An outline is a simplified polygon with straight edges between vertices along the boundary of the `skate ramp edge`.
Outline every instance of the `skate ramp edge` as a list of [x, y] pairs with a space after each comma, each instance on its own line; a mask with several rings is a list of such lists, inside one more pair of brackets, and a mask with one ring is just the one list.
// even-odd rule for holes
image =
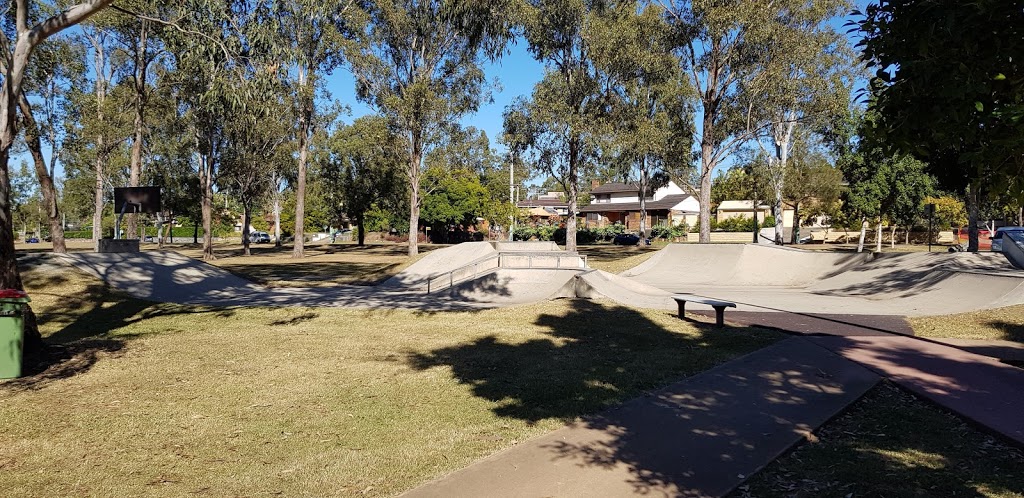
[[592, 270], [579, 273], [572, 283], [574, 286], [573, 293], [575, 297], [589, 299], [609, 299], [630, 307], [662, 309], [672, 309], [676, 307], [669, 292], [616, 275], [600, 270]]
[[467, 242], [432, 251], [418, 261], [379, 285], [383, 288], [401, 288], [425, 286], [428, 279], [439, 274], [455, 270], [473, 262], [498, 253], [489, 242]]

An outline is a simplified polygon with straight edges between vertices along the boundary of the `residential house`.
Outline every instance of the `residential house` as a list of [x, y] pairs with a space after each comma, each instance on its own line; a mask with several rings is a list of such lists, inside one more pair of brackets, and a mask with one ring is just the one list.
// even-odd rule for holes
[[563, 197], [563, 193], [559, 192], [548, 192], [545, 194], [541, 194], [532, 199], [523, 200], [516, 203], [516, 206], [521, 209], [531, 210], [534, 208], [540, 208], [560, 216], [566, 216], [568, 213], [568, 203]]
[[[634, 183], [608, 183], [595, 186], [591, 191], [591, 203], [579, 210], [586, 218], [585, 227], [600, 227], [621, 222], [629, 231], [639, 229], [640, 208], [639, 195], [639, 186]], [[696, 224], [700, 209], [698, 200], [673, 182], [669, 183], [649, 194], [645, 200], [649, 227], [685, 222], [691, 227]]]

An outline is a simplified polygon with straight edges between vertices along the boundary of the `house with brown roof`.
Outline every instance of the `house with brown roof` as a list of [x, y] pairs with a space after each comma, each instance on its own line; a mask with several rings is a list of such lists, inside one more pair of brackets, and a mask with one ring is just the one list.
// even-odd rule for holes
[[532, 199], [528, 199], [516, 202], [516, 206], [523, 210], [532, 210], [535, 208], [539, 208], [554, 214], [565, 217], [568, 213], [568, 203], [563, 197], [562, 192], [547, 192], [549, 193], [539, 195]]
[[[601, 227], [619, 222], [629, 230], [639, 229], [640, 208], [639, 195], [639, 186], [634, 183], [607, 183], [594, 187], [591, 191], [591, 203], [579, 210], [585, 218], [585, 227]], [[673, 182], [669, 183], [649, 194], [645, 200], [649, 227], [686, 222], [690, 227], [696, 223], [700, 208], [698, 200]]]

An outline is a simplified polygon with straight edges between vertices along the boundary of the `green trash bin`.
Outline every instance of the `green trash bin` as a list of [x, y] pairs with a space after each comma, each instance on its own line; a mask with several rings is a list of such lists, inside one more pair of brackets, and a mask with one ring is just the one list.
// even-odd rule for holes
[[8, 379], [20, 377], [22, 373], [23, 347], [24, 341], [23, 318], [25, 306], [31, 301], [23, 291], [12, 289], [0, 290], [0, 379]]

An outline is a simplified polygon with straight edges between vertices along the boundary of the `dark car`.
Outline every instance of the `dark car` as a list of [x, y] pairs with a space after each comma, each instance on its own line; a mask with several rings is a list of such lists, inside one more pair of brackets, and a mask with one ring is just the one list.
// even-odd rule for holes
[[250, 243], [271, 243], [271, 238], [267, 232], [261, 232], [253, 232], [250, 236]]
[[613, 244], [620, 245], [636, 245], [640, 242], [640, 237], [634, 234], [630, 234], [624, 233], [616, 236], [613, 240]]
[[39, 239], [35, 237], [32, 237], [26, 240], [27, 243], [39, 243], [40, 241]]

